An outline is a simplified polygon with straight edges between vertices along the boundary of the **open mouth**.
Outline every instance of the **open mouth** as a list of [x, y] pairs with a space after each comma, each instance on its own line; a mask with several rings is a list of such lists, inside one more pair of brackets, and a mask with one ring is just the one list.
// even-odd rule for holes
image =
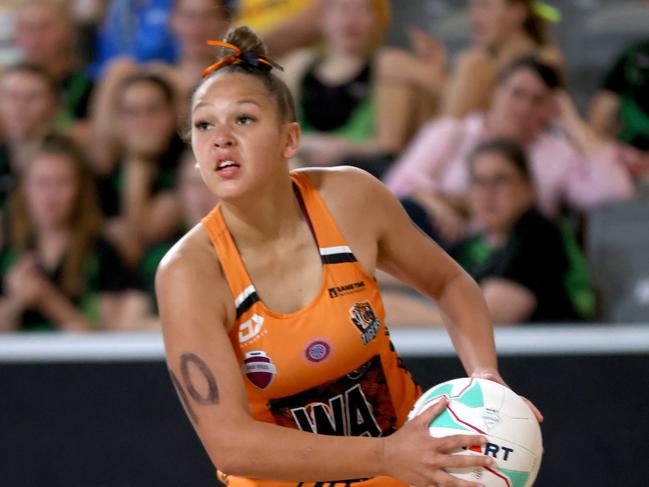
[[240, 165], [236, 162], [232, 160], [223, 160], [217, 162], [215, 169], [216, 172], [230, 168], [236, 167], [240, 167]]

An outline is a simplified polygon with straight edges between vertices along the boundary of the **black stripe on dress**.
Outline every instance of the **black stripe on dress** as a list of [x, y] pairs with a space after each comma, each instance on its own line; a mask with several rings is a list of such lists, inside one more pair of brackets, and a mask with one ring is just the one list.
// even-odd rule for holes
[[340, 253], [324, 255], [321, 255], [321, 257], [323, 264], [334, 264], [350, 262], [356, 262], [357, 260], [353, 253], [345, 252], [344, 253]]
[[260, 299], [256, 291], [248, 296], [236, 309], [236, 317], [237, 319], [242, 315], [249, 309], [250, 309], [252, 305], [259, 301]]

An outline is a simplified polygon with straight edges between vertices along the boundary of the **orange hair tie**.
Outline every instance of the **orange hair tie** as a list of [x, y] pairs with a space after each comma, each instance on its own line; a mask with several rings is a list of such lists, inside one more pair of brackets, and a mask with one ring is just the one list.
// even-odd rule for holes
[[222, 47], [235, 51], [231, 55], [223, 59], [212, 64], [203, 70], [201, 76], [205, 78], [214, 72], [226, 66], [235, 63], [242, 62], [256, 67], [256, 63], [261, 63], [267, 65], [269, 70], [275, 67], [281, 70], [284, 70], [281, 66], [265, 56], [249, 52], [242, 53], [239, 47], [227, 42], [212, 40], [207, 40], [207, 45]]
[[234, 62], [240, 57], [241, 51], [239, 47], [235, 45], [225, 42], [213, 40], [207, 40], [207, 44], [213, 46], [225, 47], [234, 51], [234, 53], [227, 57], [210, 65], [202, 71], [201, 77], [204, 78], [221, 68]]

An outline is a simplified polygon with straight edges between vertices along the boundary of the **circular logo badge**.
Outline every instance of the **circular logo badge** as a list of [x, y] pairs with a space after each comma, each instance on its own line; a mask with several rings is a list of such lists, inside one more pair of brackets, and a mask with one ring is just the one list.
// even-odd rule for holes
[[326, 359], [330, 352], [330, 348], [329, 344], [321, 340], [312, 342], [307, 348], [305, 352], [306, 358], [310, 361], [315, 363], [320, 362]]

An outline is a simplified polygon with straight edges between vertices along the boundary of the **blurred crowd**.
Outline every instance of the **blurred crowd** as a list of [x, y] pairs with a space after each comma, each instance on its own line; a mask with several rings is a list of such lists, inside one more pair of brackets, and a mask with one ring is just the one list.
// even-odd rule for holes
[[[586, 110], [578, 111], [565, 83], [566, 59], [550, 34], [552, 24], [560, 21], [561, 12], [548, 3], [531, 0], [468, 0], [465, 14], [473, 36], [472, 43], [452, 57], [433, 31], [413, 27], [408, 30], [409, 46], [394, 47], [384, 42], [399, 3], [386, 0], [14, 0], [0, 6], [0, 330], [128, 330], [157, 328], [154, 282], [155, 269], [165, 252], [218, 202], [203, 184], [184, 134], [188, 125], [188, 99], [216, 52], [205, 40], [222, 38], [232, 25], [248, 24], [262, 34], [296, 100], [303, 138], [294, 166], [356, 165], [383, 179], [418, 226], [446, 250], [481, 284], [495, 323], [587, 321], [598, 318], [597, 295], [582, 245], [590, 209], [634, 198], [639, 186], [649, 181], [649, 39], [629, 46], [601, 81]], [[398, 326], [399, 311], [422, 304], [409, 293], [395, 297], [396, 284], [381, 276], [395, 312], [389, 318]], [[434, 309], [426, 309], [419, 319], [436, 321]]]

